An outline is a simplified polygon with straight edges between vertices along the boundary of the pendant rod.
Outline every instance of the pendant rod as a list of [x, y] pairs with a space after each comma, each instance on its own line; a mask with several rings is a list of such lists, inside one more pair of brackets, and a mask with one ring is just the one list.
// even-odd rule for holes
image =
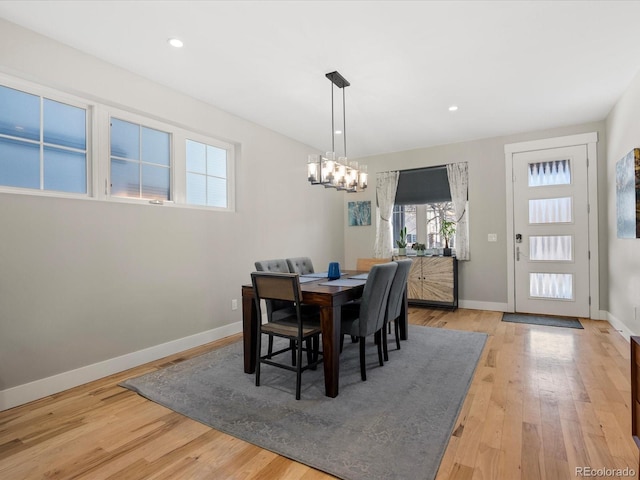
[[332, 152], [335, 152], [335, 138], [334, 117], [334, 86], [332, 82], [331, 89], [331, 114], [332, 116], [331, 121], [332, 143]]
[[345, 90], [344, 88], [342, 89], [343, 95], [343, 130], [344, 150], [344, 155], [346, 159], [347, 157], [347, 151], [346, 144], [347, 146], [346, 136], [346, 118], [345, 97]]

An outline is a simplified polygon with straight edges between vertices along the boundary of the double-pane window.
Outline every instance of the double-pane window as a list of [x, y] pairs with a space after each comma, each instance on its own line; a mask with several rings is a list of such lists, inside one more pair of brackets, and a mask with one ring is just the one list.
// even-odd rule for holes
[[115, 196], [163, 200], [170, 200], [170, 134], [166, 132], [118, 119], [111, 118], [111, 194]]
[[82, 108], [0, 85], [0, 185], [4, 186], [87, 194], [87, 110]]
[[228, 207], [227, 194], [227, 150], [222, 148], [186, 139], [187, 203], [194, 205], [212, 206], [224, 208]]

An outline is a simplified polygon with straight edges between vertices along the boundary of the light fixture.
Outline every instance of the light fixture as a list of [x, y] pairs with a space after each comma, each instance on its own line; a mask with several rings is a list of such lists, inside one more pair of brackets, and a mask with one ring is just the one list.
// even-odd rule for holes
[[452, 112], [454, 111], [457, 111], [458, 110], [458, 106], [456, 105], [452, 105], [447, 109]]
[[[331, 89], [332, 115], [331, 123], [332, 141], [332, 149], [323, 156], [319, 154], [310, 154], [307, 161], [308, 173], [308, 181], [313, 185], [322, 185], [326, 188], [334, 188], [352, 193], [360, 192], [367, 188], [367, 165], [358, 165], [358, 161], [347, 161], [346, 130], [345, 89], [351, 84], [336, 71], [325, 74], [332, 83]], [[335, 128], [334, 107], [334, 87], [341, 88], [343, 93], [342, 97], [343, 121], [342, 130]], [[335, 140], [335, 134], [343, 134], [344, 156], [340, 156], [336, 161]]]
[[176, 48], [180, 48], [183, 47], [184, 44], [180, 39], [176, 38], [170, 38], [167, 40], [170, 45]]

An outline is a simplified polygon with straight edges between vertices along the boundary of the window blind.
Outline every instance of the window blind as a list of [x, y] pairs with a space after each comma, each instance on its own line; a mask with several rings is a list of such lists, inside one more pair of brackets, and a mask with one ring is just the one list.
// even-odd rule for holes
[[444, 202], [451, 200], [451, 194], [448, 179], [446, 165], [441, 166], [404, 170], [400, 170], [395, 202], [396, 205], [415, 205]]

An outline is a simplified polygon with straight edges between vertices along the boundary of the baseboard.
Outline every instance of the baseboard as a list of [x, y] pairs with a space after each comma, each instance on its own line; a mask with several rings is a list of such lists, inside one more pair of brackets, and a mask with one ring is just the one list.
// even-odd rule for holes
[[636, 333], [632, 332], [626, 324], [617, 318], [609, 312], [605, 312], [606, 314], [606, 319], [611, 325], [615, 329], [628, 341], [630, 341], [630, 337], [636, 335]]
[[461, 308], [479, 310], [497, 311], [502, 312], [507, 312], [507, 303], [489, 302], [466, 300], [459, 300], [458, 306]]
[[0, 411], [6, 410], [113, 374], [192, 348], [238, 333], [242, 331], [242, 321], [234, 323], [182, 338], [127, 354], [73, 370], [0, 391]]

